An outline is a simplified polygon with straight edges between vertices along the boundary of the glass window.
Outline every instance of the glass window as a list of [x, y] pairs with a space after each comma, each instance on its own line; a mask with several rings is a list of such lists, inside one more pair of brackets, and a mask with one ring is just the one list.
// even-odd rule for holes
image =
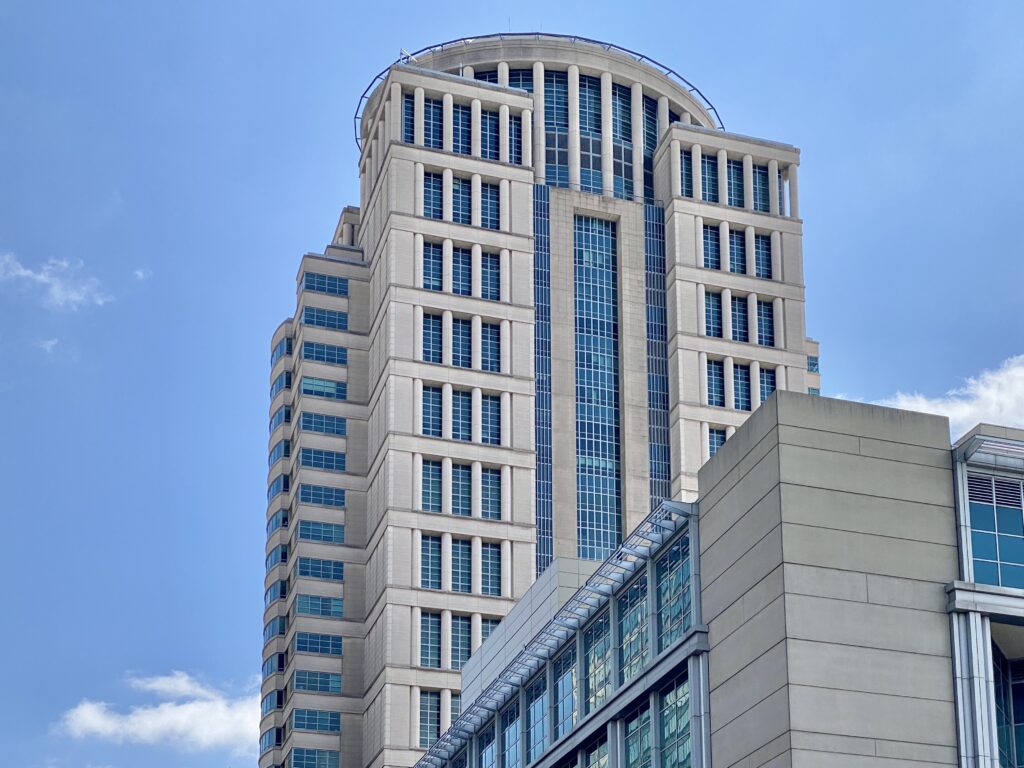
[[261, 754], [276, 747], [280, 747], [283, 743], [284, 735], [284, 728], [271, 728], [260, 735], [259, 749]]
[[283, 672], [287, 664], [287, 654], [282, 652], [273, 654], [264, 661], [262, 671], [262, 677], [265, 680], [275, 674]]
[[295, 670], [293, 677], [293, 689], [299, 691], [340, 694], [342, 689], [341, 674], [304, 670]]
[[300, 452], [300, 465], [303, 467], [340, 472], [346, 471], [346, 454], [342, 452], [310, 448], [302, 448]]
[[268, 521], [266, 528], [268, 537], [274, 532], [281, 528], [287, 528], [289, 524], [289, 511], [286, 509], [280, 509], [274, 513]]
[[422, 465], [422, 486], [421, 491], [423, 512], [441, 512], [441, 473], [442, 465], [440, 461], [432, 460], [423, 460]]
[[481, 471], [481, 514], [483, 519], [501, 520], [501, 468], [484, 467]]
[[471, 516], [472, 486], [472, 465], [453, 463], [451, 481], [451, 514], [461, 516]]
[[403, 141], [410, 144], [414, 143], [415, 137], [415, 101], [414, 94], [408, 93], [403, 95]]
[[631, 88], [613, 82], [611, 103], [612, 109], [613, 171], [613, 193], [616, 198], [633, 200], [633, 156], [634, 148], [632, 142], [632, 103]]
[[[684, 533], [672, 543], [657, 561], [656, 572], [658, 610], [657, 625], [659, 651], [663, 651], [682, 638], [689, 631], [692, 620], [689, 535]], [[717, 433], [713, 439], [712, 446], [720, 437], [721, 441], [712, 452], [725, 443], [725, 429], [713, 429], [709, 431]]]
[[601, 102], [601, 86], [599, 77], [579, 75], [580, 162], [581, 184], [582, 190], [599, 194], [603, 191], [603, 184], [601, 158], [601, 141], [602, 125]]
[[533, 73], [532, 69], [509, 69], [509, 79], [508, 84], [510, 88], [515, 88], [524, 90], [529, 93], [533, 94]]
[[274, 567], [279, 564], [284, 564], [288, 562], [288, 544], [281, 544], [274, 547], [268, 554], [265, 559], [265, 564], [267, 573]]
[[302, 377], [302, 394], [305, 395], [322, 397], [330, 399], [343, 400], [347, 399], [347, 383], [311, 377]]
[[521, 722], [518, 701], [514, 701], [501, 714], [501, 740], [502, 764], [503, 768], [518, 768], [520, 761], [520, 742]]
[[713, 154], [702, 154], [701, 163], [702, 199], [708, 202], [716, 203], [719, 202], [718, 172], [717, 157]]
[[482, 578], [481, 589], [483, 595], [496, 596], [501, 596], [501, 572], [502, 568], [501, 555], [501, 544], [485, 542], [481, 546], [481, 574]]
[[341, 417], [304, 411], [301, 415], [300, 428], [304, 431], [340, 436], [345, 436], [347, 433], [347, 423], [344, 417]]
[[721, 297], [720, 293], [705, 292], [705, 318], [706, 336], [722, 338], [723, 334]]
[[712, 406], [724, 407], [725, 403], [724, 372], [724, 362], [720, 360], [707, 360], [707, 369], [708, 404]]
[[761, 402], [766, 401], [776, 389], [776, 371], [773, 369], [762, 368], [760, 372], [760, 394]]
[[337, 656], [342, 656], [342, 636], [303, 632], [297, 632], [295, 636], [295, 652]]
[[300, 503], [328, 506], [338, 508], [344, 508], [346, 505], [346, 498], [344, 489], [316, 485], [301, 484], [299, 497]]
[[491, 71], [479, 72], [474, 72], [474, 78], [479, 81], [497, 84], [498, 82], [497, 70], [489, 70]]
[[753, 165], [753, 209], [760, 212], [770, 212], [769, 182], [769, 170], [767, 165]]
[[495, 735], [495, 724], [492, 720], [478, 735], [478, 768], [497, 768], [497, 747]]
[[481, 227], [496, 230], [500, 228], [500, 190], [499, 185], [485, 183], [481, 185]]
[[608, 743], [606, 737], [601, 737], [597, 742], [587, 749], [584, 755], [584, 768], [607, 768], [608, 762]]
[[440, 387], [424, 386], [422, 398], [422, 434], [426, 436], [442, 437], [442, 391]]
[[749, 342], [749, 337], [748, 314], [747, 297], [743, 297], [733, 296], [731, 300], [732, 334], [732, 340], [742, 342]]
[[548, 725], [547, 712], [549, 705], [546, 672], [542, 671], [540, 675], [527, 685], [525, 694], [526, 734], [527, 763], [533, 762], [541, 756], [550, 744], [550, 733]]
[[287, 632], [287, 616], [278, 616], [269, 620], [266, 624], [264, 630], [263, 640], [265, 644], [273, 638], [277, 636], [284, 636]]
[[774, 321], [774, 313], [773, 302], [770, 300], [758, 300], [757, 304], [758, 320], [758, 344], [764, 346], [775, 347]]
[[443, 176], [439, 173], [426, 172], [424, 175], [424, 184], [423, 199], [424, 211], [423, 215], [428, 218], [440, 220], [443, 215]]
[[472, 321], [467, 318], [454, 318], [452, 322], [452, 365], [456, 367], [470, 368], [472, 364]]
[[688, 680], [684, 677], [660, 693], [661, 758], [660, 764], [662, 768], [688, 768], [691, 764], [690, 719], [690, 706]]
[[285, 691], [280, 689], [272, 691], [262, 698], [261, 705], [261, 716], [264, 716], [275, 710], [283, 709], [285, 695]]
[[339, 768], [339, 751], [329, 750], [301, 748], [293, 748], [290, 753], [290, 760], [287, 768]]
[[472, 563], [472, 550], [471, 541], [467, 539], [452, 538], [452, 592], [471, 593]]
[[272, 400], [276, 395], [282, 391], [291, 389], [292, 383], [292, 375], [290, 371], [283, 371], [274, 380], [270, 388], [270, 399]]
[[275, 429], [283, 424], [291, 423], [291, 407], [286, 405], [278, 408], [272, 416], [269, 422], [269, 432], [273, 432]]
[[728, 194], [728, 203], [730, 206], [743, 207], [745, 203], [744, 198], [743, 170], [743, 165], [742, 161], [732, 160], [727, 160], [727, 166], [728, 176], [727, 180]]
[[419, 746], [423, 748], [429, 748], [440, 738], [440, 691], [420, 691], [420, 713]]
[[810, 395], [819, 396], [820, 394], [820, 388], [812, 387], [808, 387], [807, 392]]
[[712, 269], [721, 269], [720, 231], [716, 225], [709, 225], [705, 224], [703, 227], [703, 234], [704, 254], [703, 263], [705, 268]]
[[575, 647], [571, 647], [556, 658], [553, 665], [554, 705], [554, 739], [559, 739], [571, 731], [574, 727], [578, 718], [576, 656]]
[[288, 475], [283, 474], [276, 476], [269, 486], [267, 495], [268, 501], [283, 493], [287, 493], [290, 489], [290, 479]]
[[682, 196], [692, 198], [693, 196], [693, 173], [692, 154], [690, 149], [681, 149], [681, 188]]
[[626, 719], [625, 724], [625, 768], [650, 768], [651, 762], [650, 711], [646, 706]]
[[451, 633], [451, 662], [453, 670], [461, 670], [470, 657], [471, 649], [471, 616], [453, 615]]
[[442, 363], [442, 342], [443, 336], [442, 315], [424, 314], [422, 323], [423, 361], [430, 363]]
[[[499, 145], [499, 116], [498, 112], [483, 110], [481, 113], [481, 155], [484, 159], [493, 160], [499, 160], [500, 156]], [[510, 125], [515, 122], [515, 118], [510, 118]]]
[[[568, 80], [566, 72], [561, 72], [546, 70], [544, 74], [544, 102], [546, 162], [546, 184], [550, 186], [568, 187]], [[536, 158], [535, 162], [540, 162], [542, 158]]]
[[772, 268], [771, 239], [769, 235], [755, 234], [754, 240], [755, 248], [755, 273], [756, 277], [764, 279], [772, 279]]
[[453, 219], [453, 223], [471, 225], [472, 193], [471, 180], [455, 177], [452, 182], [453, 186]]
[[268, 467], [272, 467], [279, 460], [290, 457], [290, 440], [280, 440], [272, 448], [268, 456]]
[[272, 351], [270, 364], [272, 368], [279, 359], [287, 355], [292, 355], [293, 341], [291, 337], [284, 337], [274, 347]]
[[343, 618], [343, 599], [339, 598], [301, 594], [297, 596], [296, 608], [297, 614], [328, 618]]
[[463, 390], [453, 390], [452, 395], [452, 439], [470, 441], [472, 436], [472, 392]]
[[483, 395], [481, 399], [481, 439], [484, 444], [501, 445], [501, 399], [499, 395]]
[[424, 612], [421, 614], [420, 665], [424, 667], [437, 668], [441, 667], [441, 614]]
[[[461, 693], [452, 692], [450, 702], [451, 722], [455, 722], [461, 714], [462, 709], [461, 702]], [[452, 768], [466, 768], [467, 762], [466, 754], [464, 751], [461, 756], [456, 758], [453, 762]]]
[[516, 165], [522, 165], [522, 127], [521, 116], [517, 115], [510, 116], [509, 127], [510, 162]]
[[440, 243], [423, 242], [423, 287], [428, 290], [441, 291], [443, 287], [443, 249]]
[[810, 373], [819, 373], [820, 371], [819, 357], [816, 355], [809, 355], [807, 359], [807, 371]]
[[439, 99], [432, 99], [426, 98], [424, 102], [424, 146], [439, 149], [443, 149], [443, 102]]
[[734, 365], [734, 396], [735, 408], [739, 410], [751, 411], [751, 394], [750, 367], [747, 365]]
[[500, 325], [496, 323], [481, 323], [481, 369], [489, 372], [500, 372], [501, 364], [501, 340]]
[[619, 640], [620, 644], [619, 655], [620, 677], [622, 682], [627, 681], [638, 674], [648, 662], [650, 655], [648, 636], [648, 608], [646, 571], [637, 577], [618, 599]]
[[337, 544], [345, 544], [345, 526], [341, 524], [303, 520], [299, 524], [299, 539], [318, 542]]
[[467, 105], [455, 104], [453, 107], [453, 146], [452, 148], [455, 153], [467, 155], [471, 154], [471, 140], [472, 136], [471, 121], [471, 108]]
[[349, 283], [348, 278], [344, 277], [306, 272], [304, 275], [303, 284], [304, 290], [309, 291], [344, 297], [349, 296]]
[[488, 618], [484, 617], [482, 620], [482, 642], [487, 640], [493, 630], [497, 628], [501, 621], [501, 618]]
[[339, 330], [344, 331], [348, 329], [348, 317], [347, 313], [323, 308], [306, 306], [303, 311], [303, 324], [335, 330]]
[[746, 258], [745, 235], [744, 230], [736, 230], [730, 229], [729, 234], [729, 268], [730, 272], [738, 274], [745, 274], [746, 270]]
[[974, 582], [1020, 589], [1024, 588], [1024, 510], [1022, 506], [1022, 486], [1018, 480], [972, 473], [967, 476], [970, 524], [972, 531], [972, 546]]
[[317, 558], [301, 557], [298, 560], [298, 576], [303, 577], [335, 581], [344, 581], [344, 562]]
[[421, 539], [421, 565], [420, 588], [437, 590], [441, 589], [441, 536], [423, 535]]
[[303, 343], [303, 359], [313, 361], [334, 365], [347, 365], [347, 348], [328, 344], [307, 341]]
[[612, 683], [612, 642], [609, 612], [605, 611], [584, 630], [583, 640], [584, 658], [584, 692], [585, 712], [592, 712], [604, 703], [611, 691]]
[[452, 292], [458, 295], [469, 296], [472, 292], [472, 254], [469, 248], [453, 248], [452, 259]]
[[500, 299], [501, 276], [500, 269], [500, 255], [486, 252], [481, 255], [481, 297], [486, 300], [499, 301]]

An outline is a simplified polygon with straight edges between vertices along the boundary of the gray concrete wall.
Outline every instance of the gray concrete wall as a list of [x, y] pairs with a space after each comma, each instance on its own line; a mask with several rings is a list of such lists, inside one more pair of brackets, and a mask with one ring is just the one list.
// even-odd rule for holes
[[715, 768], [773, 766], [912, 766], [956, 764], [953, 687], [944, 585], [957, 577], [957, 554], [947, 419], [780, 391], [753, 415], [700, 472], [700, 526], [703, 611], [709, 625], [712, 751]]

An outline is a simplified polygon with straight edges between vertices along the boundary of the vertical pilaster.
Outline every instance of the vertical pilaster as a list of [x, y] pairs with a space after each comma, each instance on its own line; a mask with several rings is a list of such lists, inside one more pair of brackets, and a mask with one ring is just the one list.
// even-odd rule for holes
[[482, 261], [482, 247], [478, 244], [473, 244], [471, 248], [471, 296], [479, 298], [482, 292], [481, 267]]
[[[631, 87], [631, 119], [632, 133], [631, 140], [633, 148], [633, 177], [634, 199], [643, 200], [643, 182], [644, 178], [643, 169], [644, 133], [643, 90], [641, 83], [633, 83]], [[677, 158], [679, 153], [675, 153]]]
[[[678, 139], [673, 139], [670, 143], [669, 155], [670, 167], [670, 185], [671, 193], [673, 198], [682, 196], [681, 175], [681, 145]], [[641, 185], [642, 183], [642, 155], [640, 164], [641, 169]]]
[[760, 369], [760, 363], [755, 360], [750, 362], [750, 372], [751, 400], [752, 410], [756, 410], [761, 404]]
[[719, 225], [720, 264], [720, 269], [725, 272], [730, 272], [731, 257], [731, 253], [729, 233], [729, 223], [722, 221]]
[[417, 162], [414, 166], [414, 215], [421, 217], [424, 216], [424, 175], [425, 169], [422, 163]]
[[732, 289], [724, 288], [721, 293], [723, 332], [723, 338], [729, 340], [733, 339], [733, 334], [732, 313], [731, 309], [732, 305]]
[[693, 144], [691, 147], [691, 165], [693, 184], [693, 199], [700, 202], [703, 199], [702, 170], [702, 148], [700, 144]]
[[757, 309], [758, 295], [755, 293], [750, 293], [747, 297], [748, 328], [749, 342], [756, 344], [758, 341], [758, 324]]
[[751, 155], [748, 154], [743, 156], [742, 160], [743, 166], [743, 186], [744, 208], [748, 210], [753, 210], [754, 205], [753, 184], [753, 160]]
[[443, 112], [443, 121], [442, 132], [443, 140], [442, 147], [445, 152], [453, 152], [453, 96], [449, 93], [445, 93], [442, 98]]
[[424, 115], [425, 93], [423, 87], [416, 87], [414, 91], [414, 142], [416, 146], [424, 146], [424, 130], [425, 126], [424, 119]]
[[472, 390], [472, 405], [471, 409], [472, 413], [471, 438], [472, 442], [477, 443], [481, 443], [482, 429], [482, 393], [480, 388], [474, 387]]
[[474, 157], [481, 157], [482, 153], [482, 142], [481, 133], [482, 129], [481, 116], [482, 109], [480, 99], [473, 99], [471, 102], [471, 155]]
[[718, 150], [717, 157], [719, 203], [725, 206], [728, 202], [728, 159], [726, 150]]
[[769, 211], [772, 216], [779, 216], [779, 198], [778, 179], [779, 169], [777, 160], [773, 159], [768, 162], [769, 177], [768, 181], [769, 187]]
[[474, 315], [471, 320], [471, 367], [475, 370], [480, 370], [482, 367], [482, 320], [479, 315]]
[[502, 104], [499, 108], [499, 161], [503, 163], [510, 163], [510, 142], [509, 131], [510, 115], [508, 105]]
[[706, 318], [706, 289], [704, 284], [697, 284], [697, 304], [696, 308], [697, 312], [698, 330], [699, 335], [703, 336], [707, 335]]
[[748, 276], [756, 276], [755, 232], [755, 228], [751, 226], [746, 226], [744, 232], [745, 249], [746, 257], [745, 271]]
[[480, 461], [474, 461], [471, 465], [471, 472], [472, 476], [471, 487], [471, 516], [479, 519], [482, 515], [482, 466]]
[[581, 183], [580, 136], [580, 103], [579, 68], [575, 65], [570, 65], [567, 70], [568, 92], [568, 118], [569, 122], [568, 137], [569, 183], [571, 189], [580, 189]]
[[482, 539], [478, 536], [471, 537], [471, 590], [473, 594], [478, 595], [482, 593]]
[[480, 227], [482, 218], [482, 180], [480, 174], [472, 174], [471, 179], [471, 225], [475, 227]]
[[731, 409], [735, 409], [734, 371], [734, 362], [733, 357], [729, 356], [724, 359], [724, 377], [725, 399], [726, 408]]
[[522, 164], [527, 167], [533, 166], [533, 151], [534, 143], [530, 140], [532, 129], [532, 111], [527, 109], [522, 111], [521, 120], [522, 152]]
[[798, 165], [795, 163], [788, 165], [787, 173], [789, 185], [789, 213], [790, 217], [797, 219], [800, 218], [799, 203], [798, 178]]
[[450, 532], [443, 532], [441, 536], [441, 590], [449, 593], [452, 589], [452, 536]]
[[613, 147], [612, 130], [613, 126], [612, 113], [612, 77], [610, 72], [602, 72], [601, 76], [602, 134], [602, 170], [603, 192], [606, 196], [612, 196], [614, 191], [613, 160]]
[[441, 479], [442, 483], [441, 492], [441, 510], [442, 514], [450, 515], [452, 511], [452, 460], [450, 457], [442, 457]]
[[453, 218], [453, 173], [451, 168], [444, 168], [442, 174], [442, 219], [447, 222], [452, 222]]
[[701, 405], [706, 406], [709, 404], [708, 397], [708, 388], [707, 367], [708, 361], [706, 352], [698, 352], [698, 359], [699, 397], [699, 401]]
[[[535, 169], [534, 176], [537, 184], [545, 184], [545, 125], [544, 102], [545, 93], [544, 78], [544, 66], [542, 62], [534, 62], [533, 69], [534, 101], [533, 118], [533, 158], [535, 158]], [[527, 134], [524, 133], [523, 138], [525, 144]]]

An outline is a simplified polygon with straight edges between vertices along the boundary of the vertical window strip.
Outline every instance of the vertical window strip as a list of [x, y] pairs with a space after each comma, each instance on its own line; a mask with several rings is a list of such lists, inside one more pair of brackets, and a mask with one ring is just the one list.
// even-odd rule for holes
[[553, 556], [552, 502], [552, 448], [551, 371], [550, 251], [549, 188], [543, 185], [535, 185], [533, 198], [534, 260], [533, 275], [535, 316], [534, 339], [535, 400], [534, 420], [536, 458], [535, 481], [535, 512], [537, 531], [535, 570], [538, 577], [550, 564]]
[[670, 442], [666, 290], [665, 280], [666, 264], [663, 208], [647, 203], [644, 207], [644, 221], [647, 372], [650, 478], [649, 482], [652, 512], [664, 499], [671, 498], [671, 455]]

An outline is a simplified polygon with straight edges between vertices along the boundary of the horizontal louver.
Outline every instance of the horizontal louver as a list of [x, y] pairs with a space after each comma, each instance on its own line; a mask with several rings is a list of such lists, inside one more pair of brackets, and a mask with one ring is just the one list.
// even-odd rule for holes
[[989, 504], [993, 504], [992, 481], [990, 477], [978, 475], [968, 474], [968, 483], [969, 501]]
[[1021, 491], [1021, 486], [1020, 482], [994, 478], [996, 505], [1022, 508]]

